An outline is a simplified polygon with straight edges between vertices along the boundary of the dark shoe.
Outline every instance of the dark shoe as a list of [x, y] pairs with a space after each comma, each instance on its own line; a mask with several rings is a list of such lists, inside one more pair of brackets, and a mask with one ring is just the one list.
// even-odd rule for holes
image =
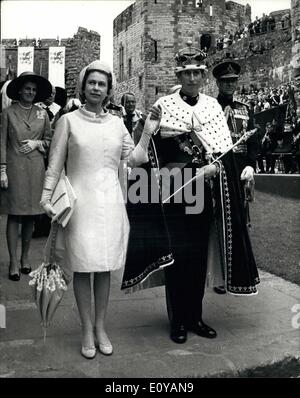
[[177, 324], [179, 325], [175, 325], [171, 326], [171, 330], [170, 335], [171, 340], [178, 344], [181, 344], [186, 342], [187, 338], [187, 332], [186, 327], [182, 324]]
[[226, 294], [226, 290], [225, 290], [224, 286], [217, 286], [219, 287], [214, 287], [213, 289], [215, 293], [220, 294]]
[[12, 274], [9, 273], [8, 278], [9, 276], [9, 280], [15, 281], [19, 281], [20, 279], [20, 273]]
[[197, 323], [191, 326], [191, 330], [197, 334], [199, 336], [207, 338], [214, 338], [217, 336], [217, 332], [212, 328], [207, 325], [202, 321], [198, 321]]
[[21, 268], [20, 270], [22, 274], [29, 274], [32, 270], [32, 268], [28, 265], [26, 265], [22, 267]]

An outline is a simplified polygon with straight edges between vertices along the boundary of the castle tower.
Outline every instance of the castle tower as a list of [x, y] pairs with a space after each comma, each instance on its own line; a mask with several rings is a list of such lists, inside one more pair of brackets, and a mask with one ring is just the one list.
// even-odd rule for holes
[[116, 96], [115, 101], [117, 102], [122, 94], [127, 91], [131, 91], [137, 96], [137, 107], [142, 110], [149, 109], [158, 97], [167, 94], [172, 86], [177, 82], [174, 72], [174, 57], [178, 49], [185, 47], [188, 40], [192, 40], [194, 46], [209, 50], [210, 46], [214, 46], [216, 39], [229, 31], [232, 33], [251, 22], [251, 9], [231, 1], [219, 0], [137, 0], [114, 20], [114, 70], [117, 81]]

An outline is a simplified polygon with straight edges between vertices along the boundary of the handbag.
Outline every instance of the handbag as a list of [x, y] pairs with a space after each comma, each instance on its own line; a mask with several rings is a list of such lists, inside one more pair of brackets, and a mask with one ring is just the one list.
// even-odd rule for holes
[[51, 223], [56, 222], [64, 227], [66, 226], [73, 213], [77, 197], [67, 176], [63, 175], [58, 182], [53, 192], [51, 200], [51, 204], [56, 213], [52, 218]]

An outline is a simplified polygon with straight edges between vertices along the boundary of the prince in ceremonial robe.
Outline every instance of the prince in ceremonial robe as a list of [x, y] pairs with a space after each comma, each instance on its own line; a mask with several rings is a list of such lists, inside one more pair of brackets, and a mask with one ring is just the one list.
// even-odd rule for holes
[[[170, 324], [170, 338], [176, 343], [185, 343], [189, 330], [204, 338], [216, 338], [217, 332], [202, 320], [202, 303], [206, 281], [208, 263], [214, 263], [215, 273], [223, 283], [228, 292], [243, 296], [257, 294], [256, 285], [259, 280], [246, 225], [239, 185], [239, 178], [233, 158], [232, 148], [233, 142], [223, 111], [217, 100], [209, 96], [198, 93], [206, 70], [205, 59], [206, 55], [199, 49], [193, 47], [191, 42], [187, 47], [177, 53], [175, 72], [181, 86], [181, 90], [161, 98], [153, 105], [160, 107], [162, 115], [159, 129], [154, 137], [149, 152], [150, 166], [158, 172], [158, 178], [164, 215], [169, 236], [174, 263], [164, 268], [167, 305]], [[166, 170], [173, 171], [169, 183], [170, 195], [164, 195], [163, 174]], [[201, 198], [202, 204], [191, 211], [190, 192], [196, 192], [195, 202]], [[185, 186], [178, 188], [179, 175]], [[183, 193], [178, 201], [178, 191]], [[130, 269], [130, 263], [125, 265]], [[190, 175], [190, 180], [185, 179]]]

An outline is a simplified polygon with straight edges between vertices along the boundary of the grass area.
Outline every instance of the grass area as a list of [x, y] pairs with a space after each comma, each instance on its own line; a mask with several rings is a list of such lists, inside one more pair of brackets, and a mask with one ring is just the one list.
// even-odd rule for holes
[[244, 371], [221, 373], [212, 377], [225, 378], [300, 378], [300, 359], [292, 357], [288, 357], [283, 360], [265, 365], [243, 370]]
[[253, 249], [258, 267], [266, 271], [274, 274], [299, 285], [300, 285], [300, 246], [299, 242], [300, 232], [300, 219], [299, 200], [256, 191], [256, 195], [255, 202], [250, 205], [252, 227], [250, 233]]

